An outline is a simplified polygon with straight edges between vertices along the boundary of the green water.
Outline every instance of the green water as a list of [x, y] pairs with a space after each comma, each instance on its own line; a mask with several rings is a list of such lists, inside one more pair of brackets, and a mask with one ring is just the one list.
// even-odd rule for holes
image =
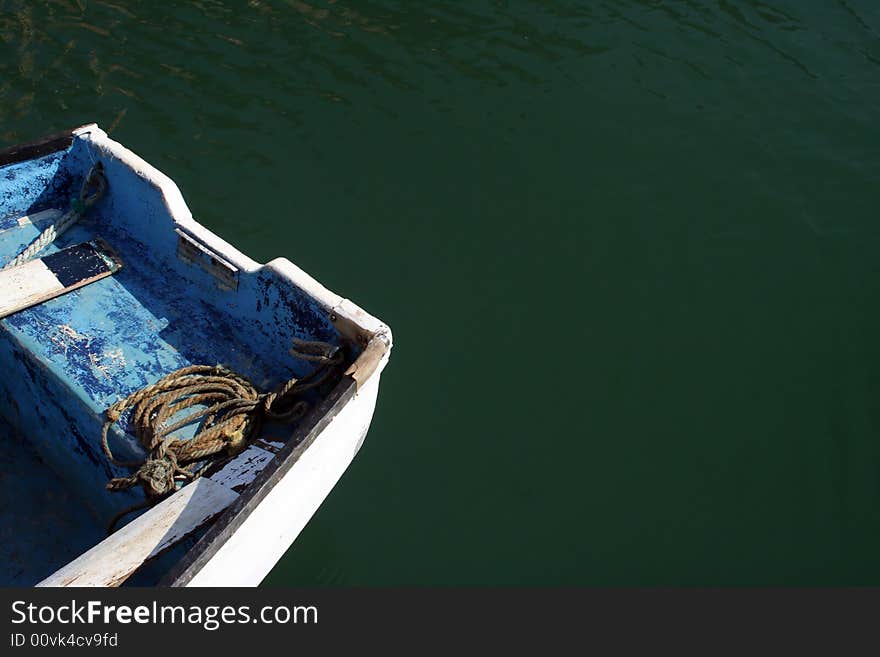
[[392, 325], [396, 342], [368, 440], [353, 465], [270, 577], [270, 585], [769, 585], [880, 584], [880, 186], [880, 5], [871, 0], [757, 2], [752, 0], [411, 2], [375, 1], [128, 2], [0, 0], [0, 145], [15, 143], [85, 122], [96, 122], [178, 182], [196, 218], [261, 262], [283, 255]]

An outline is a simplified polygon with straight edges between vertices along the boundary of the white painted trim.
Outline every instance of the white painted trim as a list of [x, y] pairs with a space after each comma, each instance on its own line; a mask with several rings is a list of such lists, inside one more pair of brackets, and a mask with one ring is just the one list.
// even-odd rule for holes
[[252, 444], [218, 471], [210, 476], [211, 480], [230, 488], [239, 490], [251, 482], [268, 463], [275, 457], [274, 453]]
[[368, 386], [360, 389], [356, 396], [349, 401], [233, 534], [190, 581], [186, 586], [257, 586], [289, 548], [343, 474], [356, 454], [369, 427], [375, 407], [380, 379], [376, 375]]

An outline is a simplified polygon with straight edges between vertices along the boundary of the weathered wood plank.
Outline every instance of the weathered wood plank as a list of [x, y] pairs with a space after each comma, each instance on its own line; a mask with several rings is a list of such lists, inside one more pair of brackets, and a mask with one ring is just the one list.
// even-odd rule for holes
[[211, 476], [201, 478], [185, 486], [175, 494], [149, 510], [43, 581], [37, 586], [117, 586], [123, 583], [143, 562], [170, 547], [226, 509], [273, 458], [275, 454], [252, 444]]
[[122, 263], [109, 247], [100, 240], [76, 245], [10, 269], [0, 270], [0, 318], [72, 291], [113, 274], [121, 268]]
[[223, 510], [237, 498], [238, 494], [230, 489], [207, 478], [201, 478], [184, 487], [42, 581], [36, 586], [55, 587], [80, 586], [119, 586], [145, 561], [183, 538]]

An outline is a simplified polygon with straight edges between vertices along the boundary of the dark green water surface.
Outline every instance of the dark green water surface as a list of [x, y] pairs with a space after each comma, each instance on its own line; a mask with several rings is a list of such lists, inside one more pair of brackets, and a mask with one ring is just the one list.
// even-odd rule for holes
[[392, 325], [396, 342], [371, 431], [355, 463], [266, 582], [273, 585], [771, 585], [880, 584], [880, 4], [872, 0], [758, 2], [749, 0], [431, 2], [278, 0], [177, 2], [0, 0], [0, 146], [93, 120], [178, 182], [196, 218], [261, 262], [283, 255]]

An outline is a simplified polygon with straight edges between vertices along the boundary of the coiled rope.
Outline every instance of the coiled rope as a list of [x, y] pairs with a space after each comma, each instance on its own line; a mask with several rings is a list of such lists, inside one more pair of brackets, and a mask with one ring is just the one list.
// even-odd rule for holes
[[48, 227], [12, 260], [3, 266], [4, 270], [24, 264], [33, 258], [79, 220], [86, 212], [92, 206], [103, 197], [107, 185], [103, 172], [103, 165], [99, 162], [92, 167], [84, 181], [78, 196], [72, 199], [70, 209], [59, 220]]
[[[146, 493], [146, 500], [117, 514], [109, 525], [108, 533], [112, 533], [117, 522], [131, 512], [155, 504], [175, 490], [177, 481], [197, 479], [217, 459], [238, 454], [254, 439], [265, 420], [287, 423], [295, 422], [304, 416], [309, 407], [302, 394], [321, 385], [340, 372], [344, 357], [339, 348], [324, 342], [294, 339], [293, 353], [300, 359], [318, 363], [314, 370], [302, 378], [291, 378], [275, 391], [261, 394], [247, 379], [221, 366], [196, 365], [182, 368], [107, 408], [101, 439], [102, 450], [112, 464], [138, 469], [130, 476], [111, 479], [105, 488], [112, 491], [126, 490], [140, 484]], [[109, 445], [109, 430], [129, 408], [134, 435], [148, 453], [144, 460], [129, 462], [115, 459]], [[183, 439], [172, 436], [173, 432], [198, 422], [199, 426], [192, 438]], [[179, 420], [170, 422], [179, 412], [197, 405], [204, 406]]]

